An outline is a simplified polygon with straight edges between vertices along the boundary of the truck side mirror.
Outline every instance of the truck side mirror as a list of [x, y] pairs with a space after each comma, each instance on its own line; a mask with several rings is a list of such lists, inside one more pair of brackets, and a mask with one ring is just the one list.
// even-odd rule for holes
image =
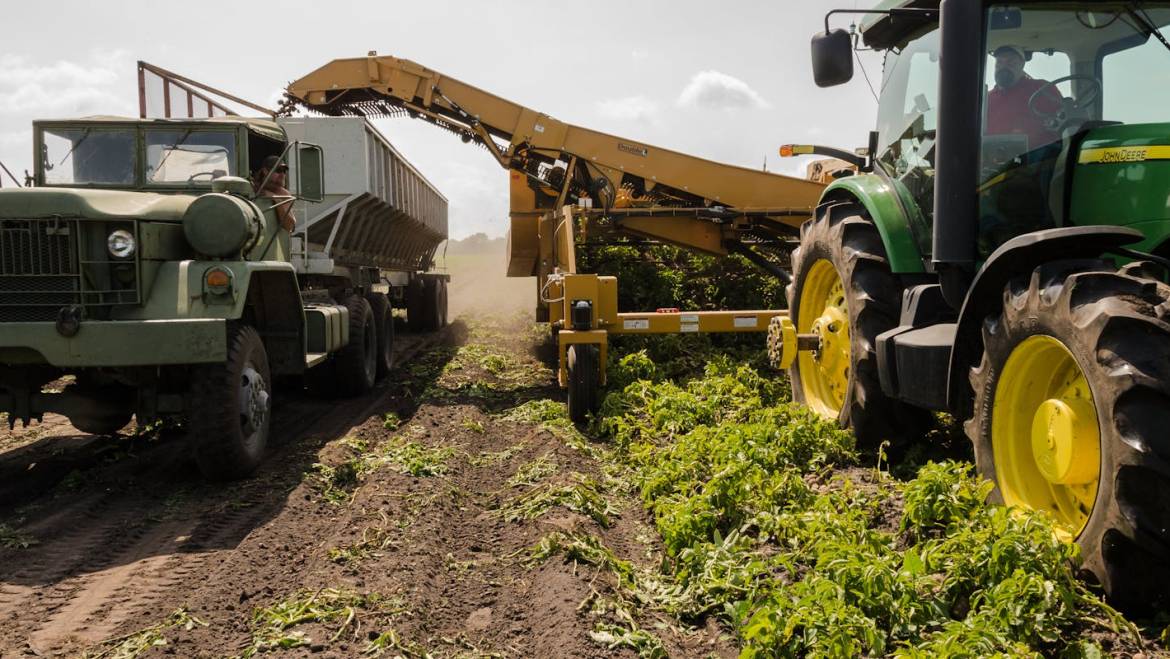
[[323, 199], [324, 193], [323, 150], [319, 146], [306, 143], [297, 143], [297, 196], [311, 202], [319, 202]]
[[845, 29], [837, 29], [824, 33], [814, 35], [811, 42], [811, 50], [814, 80], [819, 87], [830, 87], [848, 82], [853, 77], [853, 43], [850, 35]]

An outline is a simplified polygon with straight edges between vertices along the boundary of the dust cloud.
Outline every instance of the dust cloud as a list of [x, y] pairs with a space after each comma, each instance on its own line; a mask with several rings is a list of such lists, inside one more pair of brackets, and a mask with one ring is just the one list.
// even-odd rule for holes
[[453, 320], [464, 315], [491, 315], [499, 317], [513, 317], [521, 314], [533, 318], [537, 292], [535, 277], [512, 278], [506, 276], [506, 240], [502, 238], [489, 239], [482, 234], [476, 234], [460, 241], [452, 241], [440, 247], [436, 256], [437, 267], [451, 276], [449, 287], [449, 317]]

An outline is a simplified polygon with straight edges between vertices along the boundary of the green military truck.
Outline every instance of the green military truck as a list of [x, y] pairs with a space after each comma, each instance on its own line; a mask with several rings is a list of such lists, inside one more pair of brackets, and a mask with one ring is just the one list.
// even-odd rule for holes
[[[247, 476], [261, 461], [272, 423], [274, 380], [307, 383], [312, 390], [353, 396], [365, 392], [393, 366], [394, 306], [407, 307], [411, 330], [435, 330], [446, 322], [446, 275], [433, 272], [435, 250], [447, 233], [447, 200], [365, 120], [352, 118], [251, 119], [232, 116], [187, 120], [101, 118], [34, 122], [35, 175], [33, 187], [0, 190], [0, 408], [11, 425], [58, 412], [84, 433], [114, 433], [136, 416], [139, 423], [168, 418], [185, 419], [197, 464], [208, 479], [229, 479]], [[289, 167], [290, 197], [257, 196], [250, 176], [274, 155]], [[291, 233], [278, 226], [279, 205], [292, 205], [298, 226]], [[45, 386], [66, 376], [73, 380], [58, 392]], [[325, 165], [329, 158], [341, 165], [336, 176]]]

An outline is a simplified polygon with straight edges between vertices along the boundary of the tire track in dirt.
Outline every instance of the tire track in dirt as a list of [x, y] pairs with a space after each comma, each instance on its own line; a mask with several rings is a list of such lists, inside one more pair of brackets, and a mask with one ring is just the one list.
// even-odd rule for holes
[[[346, 430], [392, 394], [385, 383], [364, 397], [347, 401], [319, 401], [294, 395], [278, 410], [273, 452], [254, 479], [230, 486], [210, 486], [193, 479], [181, 441], [150, 448], [136, 457], [137, 465], [92, 465], [96, 478], [111, 477], [114, 485], [76, 494], [42, 493], [43, 502], [34, 500], [43, 517], [24, 524], [21, 530], [42, 542], [29, 550], [10, 552], [7, 561], [0, 560], [0, 656], [6, 656], [4, 649], [24, 648], [39, 653], [95, 643], [110, 636], [124, 622], [140, 615], [161, 616], [181, 604], [183, 593], [175, 590], [220, 568], [222, 554], [229, 551], [266, 519], [274, 516], [287, 502], [279, 495], [300, 480], [303, 470], [290, 455], [301, 451], [296, 440], [314, 436], [330, 436]], [[400, 365], [444, 336], [440, 335], [400, 337], [395, 353]]]

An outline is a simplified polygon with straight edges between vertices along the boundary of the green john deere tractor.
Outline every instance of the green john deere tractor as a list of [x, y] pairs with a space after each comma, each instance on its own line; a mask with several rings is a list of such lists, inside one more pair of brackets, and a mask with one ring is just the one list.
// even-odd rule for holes
[[[790, 373], [796, 399], [854, 429], [863, 444], [914, 436], [934, 411], [947, 411], [962, 421], [974, 447], [979, 474], [995, 483], [994, 500], [1046, 512], [1081, 546], [1081, 568], [1117, 605], [1132, 611], [1170, 605], [1170, 206], [1170, 88], [1164, 72], [1170, 70], [1170, 2], [901, 1], [870, 11], [829, 12], [868, 14], [858, 34], [828, 27], [812, 41], [814, 76], [822, 88], [849, 81], [858, 44], [886, 52], [877, 123], [866, 155], [826, 189], [815, 216], [803, 226], [788, 297], [791, 319], [775, 319], [769, 345]], [[806, 151], [842, 155], [839, 150], [811, 146]]]

